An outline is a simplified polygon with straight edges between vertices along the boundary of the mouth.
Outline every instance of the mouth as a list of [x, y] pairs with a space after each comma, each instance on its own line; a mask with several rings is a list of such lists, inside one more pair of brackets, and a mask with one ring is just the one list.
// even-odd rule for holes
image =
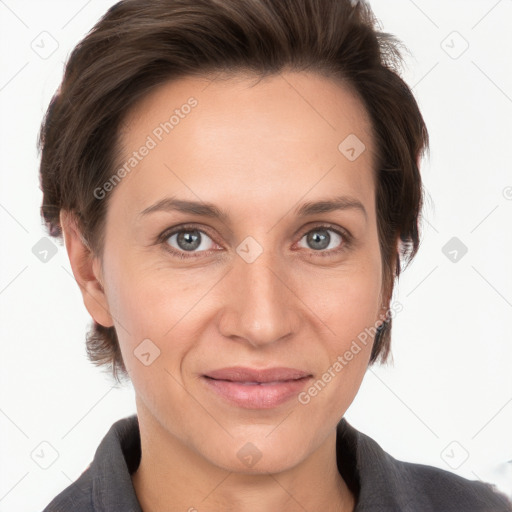
[[209, 372], [202, 377], [209, 389], [231, 405], [248, 409], [267, 409], [276, 407], [288, 401], [298, 394], [312, 377], [310, 373], [298, 369], [281, 367], [262, 370], [240, 367], [231, 367]]

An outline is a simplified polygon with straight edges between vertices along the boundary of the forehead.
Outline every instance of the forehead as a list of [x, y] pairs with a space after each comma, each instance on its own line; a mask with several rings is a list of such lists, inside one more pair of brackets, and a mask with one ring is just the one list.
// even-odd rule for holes
[[[339, 190], [369, 201], [373, 195], [374, 146], [370, 120], [362, 104], [347, 86], [316, 74], [288, 72], [262, 78], [246, 75], [220, 75], [205, 77], [185, 77], [165, 83], [143, 98], [127, 115], [120, 132], [121, 159], [117, 164], [127, 170], [112, 199], [118, 196], [141, 209], [168, 193], [216, 202], [234, 201], [233, 190], [241, 204], [248, 199], [268, 202], [278, 200], [283, 191], [297, 202], [302, 196], [330, 192], [335, 184]], [[131, 159], [133, 167], [126, 165]]]

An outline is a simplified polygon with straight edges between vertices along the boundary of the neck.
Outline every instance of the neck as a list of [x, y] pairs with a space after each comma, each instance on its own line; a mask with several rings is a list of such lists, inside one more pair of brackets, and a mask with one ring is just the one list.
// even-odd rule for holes
[[332, 432], [318, 449], [297, 465], [277, 473], [248, 474], [229, 471], [213, 464], [167, 431], [146, 411], [138, 411], [141, 439], [141, 463], [131, 478], [143, 512], [173, 511], [204, 512], [261, 512], [271, 510], [286, 512], [322, 511], [327, 512], [353, 512], [355, 505], [354, 496], [339, 473], [336, 460], [336, 430]]

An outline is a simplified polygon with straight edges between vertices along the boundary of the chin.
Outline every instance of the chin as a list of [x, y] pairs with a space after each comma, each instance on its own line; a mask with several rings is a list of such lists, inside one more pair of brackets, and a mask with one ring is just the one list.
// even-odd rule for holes
[[250, 475], [258, 475], [277, 474], [292, 468], [300, 462], [299, 460], [286, 463], [284, 459], [286, 458], [285, 456], [281, 457], [276, 457], [274, 453], [271, 460], [265, 460], [264, 455], [257, 461], [252, 464], [241, 462], [238, 458], [218, 461], [213, 461], [217, 466], [234, 473]]
[[257, 474], [278, 473], [289, 469], [295, 466], [308, 455], [305, 450], [306, 443], [291, 443], [289, 439], [277, 436], [271, 440], [267, 437], [269, 432], [268, 427], [261, 436], [251, 436], [234, 439], [228, 445], [222, 444], [213, 452], [209, 448], [208, 453], [203, 452], [203, 456], [216, 466], [235, 473], [256, 475]]

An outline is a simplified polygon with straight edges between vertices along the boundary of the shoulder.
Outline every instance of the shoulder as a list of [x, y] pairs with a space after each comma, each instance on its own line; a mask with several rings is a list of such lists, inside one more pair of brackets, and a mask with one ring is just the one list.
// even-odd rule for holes
[[[344, 419], [338, 424], [337, 450], [338, 464], [342, 466], [344, 458], [347, 465], [355, 465], [355, 476], [358, 498], [356, 512], [463, 512], [512, 512], [512, 502], [494, 486], [488, 483], [467, 479], [448, 471], [432, 466], [398, 460], [383, 450], [379, 444], [367, 435], [357, 430]], [[342, 474], [350, 476], [350, 471], [345, 468]]]
[[135, 493], [130, 476], [140, 461], [140, 434], [137, 415], [133, 415], [116, 421], [110, 428], [99, 445], [92, 461], [78, 479], [66, 488], [49, 503], [43, 512], [93, 512], [99, 510], [107, 510], [111, 512], [141, 512]]
[[92, 500], [92, 478], [90, 465], [81, 475], [77, 480], [67, 487], [50, 502], [42, 512], [68, 512], [72, 510], [75, 512], [93, 512], [94, 508]]
[[407, 492], [411, 501], [416, 493], [424, 497], [424, 501], [434, 510], [452, 511], [457, 512], [461, 511], [470, 512], [512, 512], [512, 502], [492, 484], [475, 480], [470, 480], [445, 470], [436, 467], [393, 459], [393, 464], [402, 481], [401, 486], [410, 486]]

